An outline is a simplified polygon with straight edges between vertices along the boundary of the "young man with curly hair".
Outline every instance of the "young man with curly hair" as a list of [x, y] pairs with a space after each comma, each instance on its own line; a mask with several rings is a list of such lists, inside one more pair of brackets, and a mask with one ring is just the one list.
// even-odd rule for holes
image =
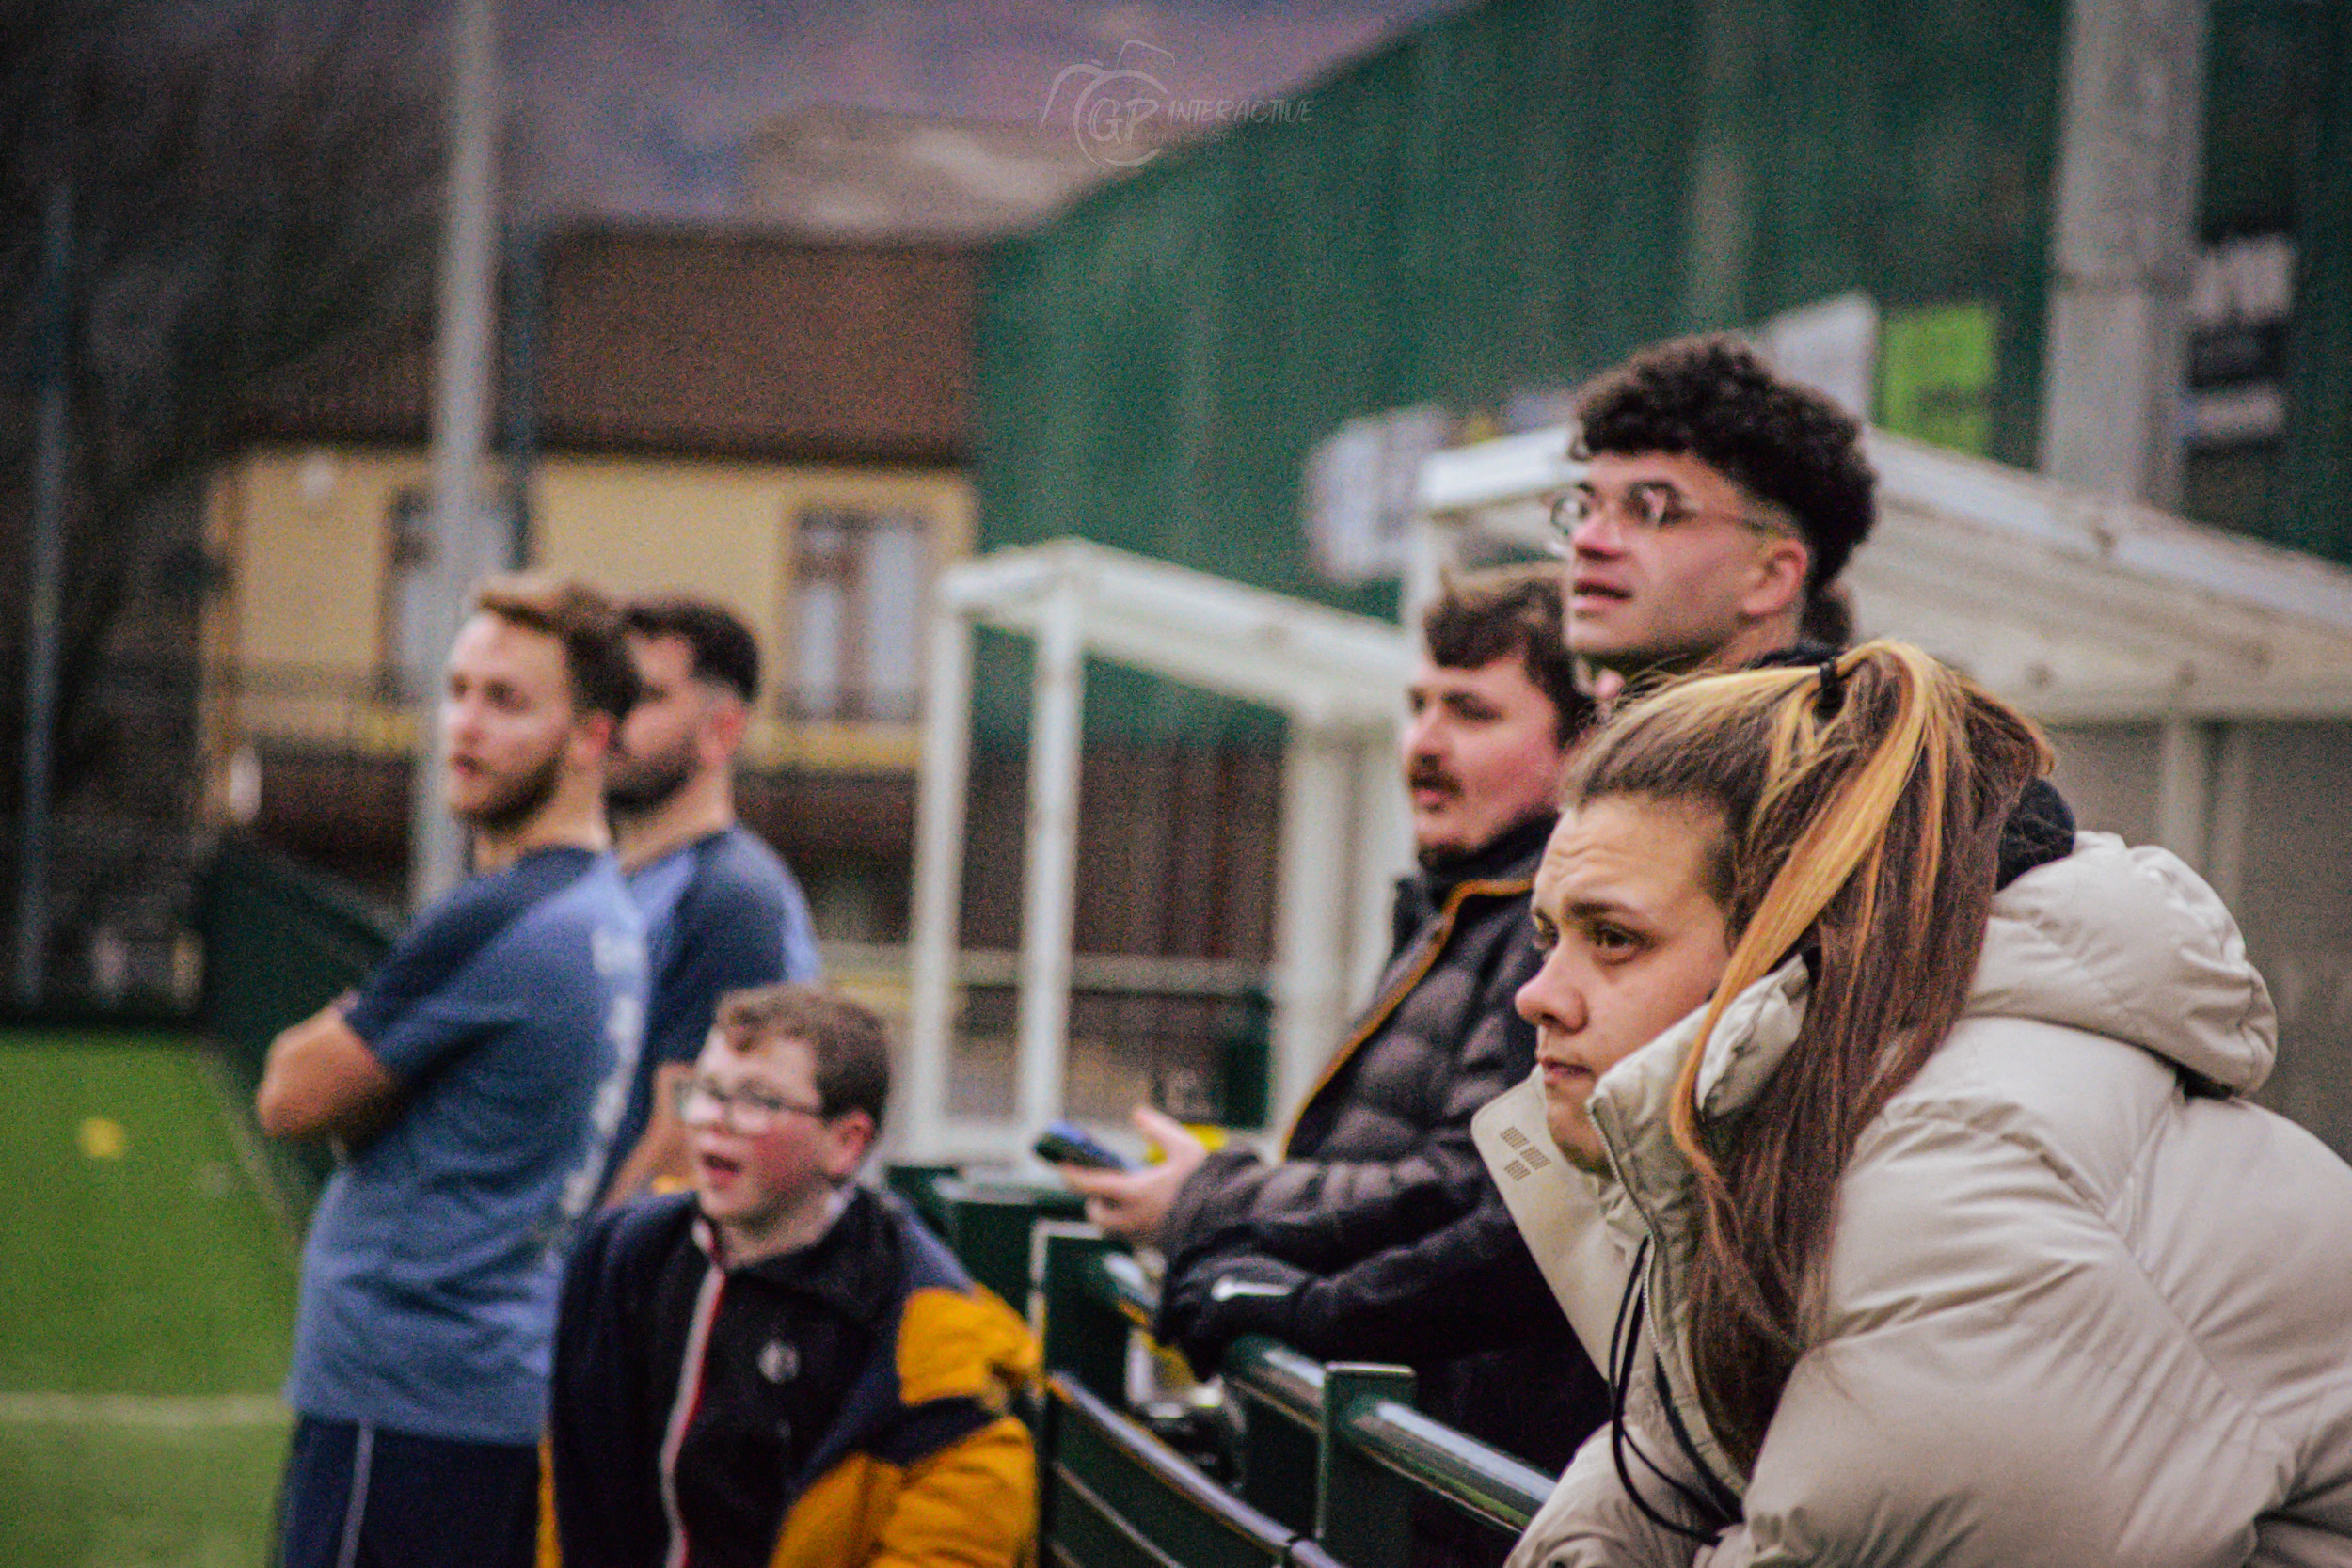
[[[1816, 664], [1851, 641], [1851, 608], [1837, 578], [1876, 522], [1875, 476], [1863, 447], [1864, 426], [1819, 391], [1775, 375], [1742, 341], [1725, 334], [1672, 339], [1642, 351], [1589, 385], [1578, 401], [1579, 430], [1571, 454], [1585, 463], [1584, 476], [1554, 507], [1558, 552], [1569, 560], [1564, 639], [1605, 708], [1628, 684], [1664, 675], [1774, 664]], [[2073, 813], [2046, 779], [2034, 781], [2011, 821], [2011, 853], [2062, 852], [2074, 835]]]
[[1595, 382], [1580, 399], [1576, 456], [1587, 465], [1581, 482], [1554, 506], [1561, 551], [1570, 562], [1565, 637], [1602, 696], [1645, 674], [1741, 666], [1808, 641], [1843, 641], [1836, 578], [1873, 525], [1875, 478], [1862, 449], [1862, 426], [1818, 391], [1776, 377], [1745, 344], [1726, 335], [1675, 340], [1644, 351]]

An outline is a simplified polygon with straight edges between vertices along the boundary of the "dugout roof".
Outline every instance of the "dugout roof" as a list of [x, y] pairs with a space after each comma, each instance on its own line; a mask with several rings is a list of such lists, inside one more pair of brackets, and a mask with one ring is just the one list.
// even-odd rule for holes
[[[1922, 644], [2044, 721], [2065, 723], [2140, 722], [2169, 719], [2352, 718], [2352, 571], [2138, 505], [2076, 491], [2017, 469], [1873, 430], [1868, 453], [1880, 476], [1880, 524], [1846, 571], [1863, 634], [1898, 636]], [[1426, 549], [1442, 557], [1466, 531], [1539, 546], [1549, 533], [1545, 498], [1574, 480], [1564, 426], [1446, 451], [1424, 466], [1419, 500], [1438, 526]]]
[[[993, 553], [944, 573], [931, 627], [917, 857], [906, 1144], [920, 1157], [1013, 1155], [1061, 1103], [1086, 658], [1105, 658], [1283, 712], [1293, 721], [1285, 777], [1275, 980], [1277, 1120], [1305, 1093], [1383, 936], [1386, 873], [1402, 863], [1405, 838], [1390, 735], [1413, 652], [1402, 628], [1079, 540]], [[2202, 760], [2202, 721], [2352, 718], [2352, 572], [2137, 506], [2072, 491], [2021, 471], [1873, 432], [1869, 452], [1881, 477], [1879, 527], [1847, 571], [1862, 631], [1914, 640], [2050, 722], [2074, 726], [2157, 724], [2164, 734], [2156, 836], [2201, 863], [2211, 820], [2238, 824], [2247, 811], [2243, 785], [2223, 787]], [[1020, 633], [1037, 646], [1019, 997], [1016, 1119], [1011, 1125], [955, 1124], [946, 1115], [971, 687], [970, 631], [978, 624]], [[1564, 427], [1442, 452], [1422, 467], [1404, 600], [1409, 615], [1471, 535], [1535, 549], [1549, 542], [1549, 499], [1576, 477]]]

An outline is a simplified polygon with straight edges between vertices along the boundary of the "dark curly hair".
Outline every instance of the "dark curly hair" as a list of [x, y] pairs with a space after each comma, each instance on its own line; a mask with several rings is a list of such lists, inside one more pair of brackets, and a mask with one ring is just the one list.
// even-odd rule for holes
[[1776, 377], [1745, 343], [1727, 334], [1672, 339], [1645, 350], [1587, 386], [1578, 402], [1581, 429], [1571, 455], [1661, 453], [1697, 457], [1759, 499], [1788, 510], [1804, 533], [1811, 556], [1808, 588], [1815, 594], [1835, 579], [1875, 523], [1874, 477], [1861, 448], [1862, 424], [1819, 392]]

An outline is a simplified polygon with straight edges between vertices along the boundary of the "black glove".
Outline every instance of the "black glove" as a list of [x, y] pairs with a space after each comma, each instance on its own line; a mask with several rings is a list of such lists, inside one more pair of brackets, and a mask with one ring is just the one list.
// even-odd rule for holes
[[1161, 1343], [1180, 1349], [1196, 1374], [1204, 1378], [1217, 1372], [1229, 1344], [1243, 1335], [1256, 1333], [1287, 1341], [1293, 1338], [1301, 1289], [1315, 1277], [1288, 1263], [1258, 1255], [1228, 1255], [1208, 1259], [1165, 1285], [1152, 1333]]

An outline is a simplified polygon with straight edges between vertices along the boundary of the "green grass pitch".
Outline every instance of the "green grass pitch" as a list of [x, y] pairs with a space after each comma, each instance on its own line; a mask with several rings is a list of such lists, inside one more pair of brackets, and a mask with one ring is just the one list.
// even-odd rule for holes
[[297, 1274], [294, 1246], [240, 1163], [222, 1102], [196, 1052], [176, 1041], [55, 1034], [0, 1034], [0, 1562], [14, 1568], [243, 1568], [262, 1563], [288, 1419], [276, 1399], [291, 1335]]

